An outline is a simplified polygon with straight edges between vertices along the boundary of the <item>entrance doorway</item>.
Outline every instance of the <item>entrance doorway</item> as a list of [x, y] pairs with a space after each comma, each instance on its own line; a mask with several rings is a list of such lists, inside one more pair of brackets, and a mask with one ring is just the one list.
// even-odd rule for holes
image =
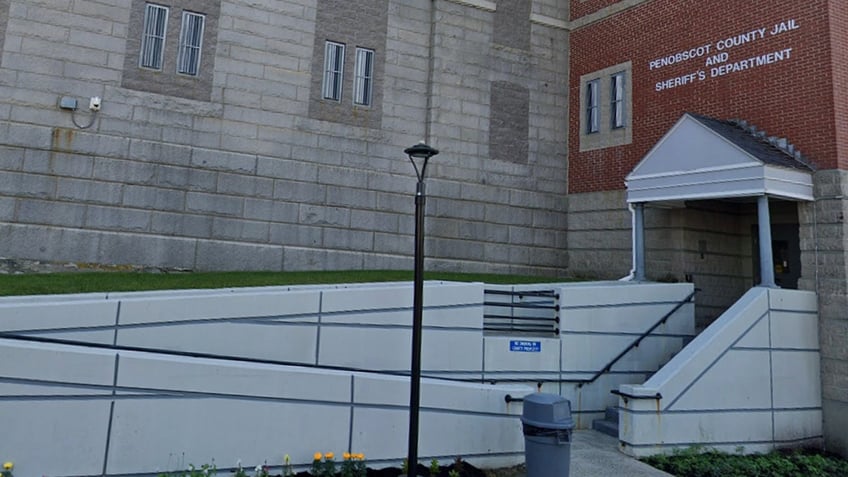
[[[775, 282], [779, 287], [789, 289], [797, 289], [801, 273], [801, 262], [799, 228], [798, 224], [775, 224], [771, 226], [772, 242], [773, 267], [775, 278]], [[752, 250], [754, 278], [754, 285], [758, 285], [762, 281], [760, 276], [758, 226], [752, 225]]]

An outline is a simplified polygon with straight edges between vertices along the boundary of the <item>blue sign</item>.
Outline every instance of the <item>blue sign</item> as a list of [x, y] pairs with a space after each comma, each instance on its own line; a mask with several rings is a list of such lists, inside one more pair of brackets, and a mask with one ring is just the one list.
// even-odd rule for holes
[[510, 351], [515, 352], [541, 352], [541, 341], [533, 341], [511, 340], [510, 343]]

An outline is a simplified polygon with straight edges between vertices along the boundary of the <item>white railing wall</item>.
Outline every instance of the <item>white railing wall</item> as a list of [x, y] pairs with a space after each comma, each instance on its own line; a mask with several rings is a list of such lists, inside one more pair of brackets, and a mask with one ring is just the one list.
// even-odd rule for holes
[[816, 295], [812, 292], [762, 288], [753, 288], [643, 385], [621, 385], [620, 438], [624, 452], [637, 456], [651, 455], [696, 445], [732, 452], [742, 451], [747, 453], [769, 451], [782, 446], [819, 445], [822, 435], [821, 387]]
[[[0, 339], [0, 424], [7, 434], [0, 446], [1, 459], [15, 461], [18, 475], [89, 475], [150, 474], [213, 461], [221, 469], [231, 469], [239, 458], [246, 467], [266, 463], [277, 468], [288, 453], [296, 465], [308, 465], [315, 451], [364, 452], [372, 466], [400, 465], [406, 450], [408, 409], [408, 371], [410, 359], [412, 287], [409, 282], [353, 285], [280, 287], [2, 298], [0, 302], [0, 332], [41, 340], [68, 340], [79, 344]], [[692, 291], [692, 284], [585, 283], [526, 286], [559, 290], [562, 336], [548, 338], [483, 334], [483, 283], [425, 282], [422, 374], [454, 380], [423, 380], [420, 458], [449, 459], [459, 455], [482, 467], [523, 462], [523, 438], [520, 427], [521, 402], [506, 403], [505, 396], [521, 397], [534, 391], [540, 379], [545, 392], [559, 392], [570, 399], [579, 427], [589, 427], [614, 397], [608, 392], [622, 383], [640, 383], [679, 347], [695, 325], [692, 304], [685, 305], [660, 329], [593, 384], [580, 387], [566, 380], [587, 379]], [[539, 344], [515, 351], [509, 342], [518, 338]]]
[[[558, 285], [560, 309], [560, 338], [531, 338], [540, 343], [540, 352], [510, 352], [510, 343], [515, 337], [492, 335], [485, 336], [485, 378], [496, 382], [500, 379], [518, 379], [531, 387], [542, 381], [541, 391], [561, 394], [571, 401], [574, 418], [578, 428], [591, 428], [592, 421], [603, 416], [606, 407], [617, 405], [619, 399], [609, 392], [622, 384], [637, 384], [643, 382], [694, 336], [694, 302], [685, 303], [637, 347], [630, 351], [606, 373], [590, 384], [579, 383], [592, 377], [659, 320], [693, 292], [694, 286], [690, 283], [583, 282]], [[519, 290], [529, 287], [522, 285], [504, 288]]]

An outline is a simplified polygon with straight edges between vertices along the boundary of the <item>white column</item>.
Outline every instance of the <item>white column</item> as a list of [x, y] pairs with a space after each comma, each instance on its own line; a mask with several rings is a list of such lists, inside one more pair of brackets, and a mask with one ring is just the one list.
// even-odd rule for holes
[[772, 248], [771, 227], [769, 210], [768, 197], [765, 195], [758, 197], [758, 213], [759, 247], [760, 271], [761, 281], [760, 286], [772, 288], [777, 288], [775, 281], [773, 255]]
[[636, 281], [646, 281], [645, 260], [645, 241], [644, 218], [644, 203], [636, 203], [634, 206], [635, 215], [634, 226], [634, 246], [635, 268], [634, 275]]

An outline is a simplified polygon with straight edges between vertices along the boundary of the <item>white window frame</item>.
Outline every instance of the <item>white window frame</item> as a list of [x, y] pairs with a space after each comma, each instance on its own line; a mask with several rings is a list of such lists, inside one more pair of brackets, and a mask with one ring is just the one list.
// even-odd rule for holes
[[374, 50], [358, 47], [356, 50], [354, 73], [354, 104], [361, 106], [370, 106], [373, 101], [373, 80], [374, 60], [375, 54]]
[[600, 131], [600, 80], [596, 79], [586, 83], [586, 133], [596, 133]]
[[[164, 61], [165, 43], [167, 34], [167, 29], [168, 17], [170, 12], [168, 7], [150, 3], [146, 3], [145, 9], [141, 47], [139, 58], [139, 67], [157, 70], [162, 70]], [[160, 16], [163, 11], [165, 16]]]
[[344, 73], [345, 44], [331, 41], [326, 41], [325, 45], [324, 72], [322, 94], [322, 99], [340, 102], [342, 98], [342, 89]]
[[[179, 47], [179, 52], [177, 62], [177, 73], [190, 76], [196, 76], [199, 74], [202, 54], [202, 48], [206, 15], [198, 13], [183, 11], [181, 23], [181, 27]], [[196, 27], [199, 22], [199, 31]]]
[[626, 99], [625, 72], [619, 72], [611, 75], [610, 87], [611, 109], [610, 108], [611, 128], [613, 129], [624, 128], [626, 125]]

